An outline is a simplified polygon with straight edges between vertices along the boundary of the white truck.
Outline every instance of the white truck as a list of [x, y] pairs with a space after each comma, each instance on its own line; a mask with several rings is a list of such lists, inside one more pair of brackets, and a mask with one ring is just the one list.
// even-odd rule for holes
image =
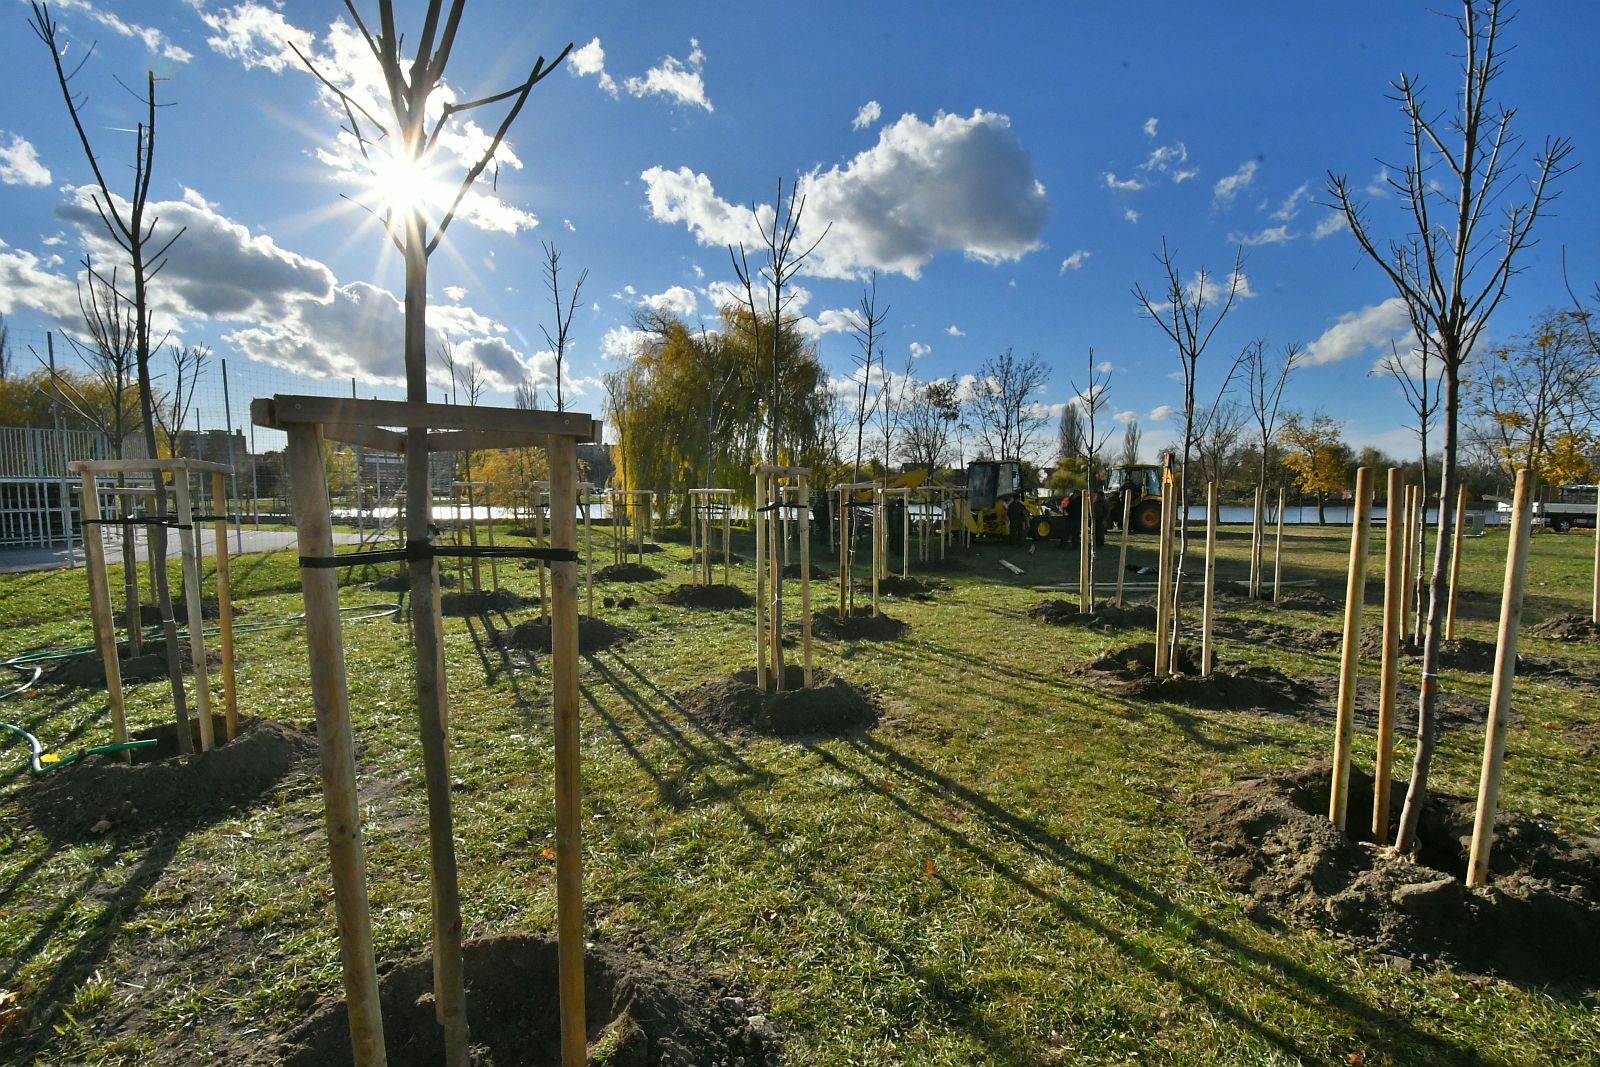
[[[1560, 532], [1565, 532], [1575, 528], [1596, 528], [1597, 486], [1592, 484], [1567, 484], [1548, 488], [1545, 493], [1547, 499], [1535, 502], [1533, 516], [1535, 523]], [[1511, 510], [1511, 502], [1503, 500], [1497, 504], [1497, 511], [1508, 518]]]

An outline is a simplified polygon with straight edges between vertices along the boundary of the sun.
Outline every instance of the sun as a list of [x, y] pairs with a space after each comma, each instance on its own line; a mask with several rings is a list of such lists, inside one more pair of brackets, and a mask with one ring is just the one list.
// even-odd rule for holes
[[371, 177], [372, 191], [384, 213], [402, 216], [416, 212], [426, 217], [435, 215], [448, 205], [452, 191], [438, 167], [430, 165], [429, 160], [379, 153], [373, 156], [374, 168]]

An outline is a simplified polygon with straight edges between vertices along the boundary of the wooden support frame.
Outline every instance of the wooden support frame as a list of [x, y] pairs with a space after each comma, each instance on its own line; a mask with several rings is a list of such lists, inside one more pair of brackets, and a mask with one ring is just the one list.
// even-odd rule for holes
[[1280, 487], [1278, 499], [1278, 507], [1276, 519], [1276, 534], [1274, 556], [1273, 598], [1273, 603], [1278, 604], [1281, 600], [1281, 592], [1286, 493], [1285, 489]]
[[1201, 655], [1201, 676], [1210, 676], [1213, 668], [1212, 636], [1218, 536], [1218, 488], [1215, 480], [1207, 483], [1206, 546], [1202, 618]]
[[[911, 526], [910, 515], [913, 489], [907, 487], [890, 487], [883, 490], [886, 508], [889, 497], [897, 497], [901, 500], [902, 514], [902, 565], [900, 577], [904, 579], [909, 578], [909, 563], [911, 551]], [[886, 549], [890, 532], [886, 527], [884, 531]]]
[[[841, 483], [829, 490], [839, 500], [839, 613], [841, 619], [849, 617], [853, 560], [854, 496], [859, 490], [870, 493], [875, 516], [882, 483], [874, 481]], [[881, 529], [882, 522], [874, 522], [872, 542], [873, 550], [872, 561], [872, 615], [878, 617], [878, 575], [880, 566], [878, 533]]]
[[[1466, 485], [1461, 485], [1458, 494], [1452, 538], [1452, 552], [1450, 566], [1445, 636], [1445, 640], [1454, 640], [1456, 635], [1455, 628], [1457, 597], [1463, 542], [1467, 496]], [[1600, 568], [1597, 568], [1597, 593], [1600, 593]], [[1597, 564], [1600, 564], [1600, 547], [1597, 547]], [[1600, 537], [1597, 537], [1597, 546], [1600, 546]], [[1600, 535], [1600, 525], [1596, 532]], [[1600, 622], [1600, 614], [1595, 621]]]
[[700, 528], [699, 544], [700, 560], [693, 570], [697, 584], [711, 585], [714, 568], [710, 547], [710, 533], [714, 514], [720, 518], [720, 531], [723, 562], [723, 585], [731, 584], [731, 517], [737, 491], [730, 488], [703, 488], [687, 490], [691, 501], [691, 554], [695, 543], [694, 529], [697, 524]]
[[756, 621], [757, 685], [765, 692], [783, 692], [786, 686], [783, 647], [783, 555], [778, 541], [784, 536], [785, 518], [782, 502], [791, 490], [800, 497], [802, 626], [804, 666], [802, 686], [812, 685], [809, 551], [809, 468], [756, 463], [750, 470], [755, 480], [755, 527], [757, 567]]
[[1406, 597], [1403, 565], [1405, 552], [1402, 542], [1404, 523], [1401, 513], [1404, 495], [1403, 474], [1398, 468], [1389, 468], [1387, 474], [1384, 602], [1377, 747], [1374, 770], [1374, 795], [1371, 827], [1374, 840], [1381, 845], [1388, 843], [1391, 784], [1394, 744], [1394, 725], [1397, 712], [1398, 654], [1402, 625], [1402, 603]]
[[[408, 480], [414, 498], [407, 514], [407, 542], [428, 542], [432, 500], [426, 476], [428, 442], [453, 439], [428, 433], [430, 429], [474, 431], [472, 447], [506, 447], [495, 434], [524, 443], [530, 434], [545, 433], [551, 471], [551, 543], [556, 550], [576, 550], [577, 442], [598, 440], [597, 424], [588, 415], [493, 408], [280, 396], [253, 402], [252, 415], [259, 424], [288, 431], [293, 460], [291, 473], [302, 552], [316, 558], [332, 557], [329, 503], [321, 459], [324, 418], [344, 433], [378, 425], [406, 425]], [[376, 1067], [385, 1061], [354, 777], [354, 757], [335, 573], [326, 566], [302, 566], [309, 648], [344, 973], [355, 1065]], [[462, 966], [460, 901], [455, 860], [448, 752], [448, 691], [445, 677], [437, 562], [431, 557], [410, 560], [419, 730], [428, 800], [433, 889], [434, 998], [447, 1049], [466, 1055], [467, 1024]], [[581, 840], [581, 789], [577, 683], [578, 631], [575, 560], [551, 562], [558, 948], [563, 1062], [571, 1067], [585, 1062]]]
[[1115, 602], [1118, 607], [1124, 606], [1124, 590], [1129, 544], [1133, 495], [1131, 491], [1125, 490], [1122, 493], [1124, 503], [1121, 525], [1121, 542], [1116, 587]]
[[1346, 826], [1350, 772], [1352, 756], [1356, 694], [1372, 503], [1371, 468], [1359, 467], [1357, 472], [1340, 668], [1332, 780], [1330, 792], [1329, 818], [1342, 832]]
[[[642, 566], [647, 527], [651, 526], [654, 503], [657, 494], [652, 490], [635, 490], [612, 488], [606, 493], [613, 537], [613, 549], [614, 563], [626, 563], [628, 555], [628, 543], [631, 539]], [[624, 539], [619, 533], [619, 516], [625, 517], [630, 539]], [[642, 522], [638, 514], [641, 499], [644, 508]]]

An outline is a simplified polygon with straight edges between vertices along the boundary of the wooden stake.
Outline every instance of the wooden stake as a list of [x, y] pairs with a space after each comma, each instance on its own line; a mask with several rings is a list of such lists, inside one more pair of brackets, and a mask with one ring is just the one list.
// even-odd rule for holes
[[1414, 645], [1420, 647], [1424, 617], [1422, 601], [1423, 581], [1423, 567], [1426, 556], [1425, 549], [1427, 491], [1425, 485], [1418, 485], [1414, 499], [1413, 510], [1411, 567], [1408, 576], [1410, 582], [1408, 601], [1410, 605], [1412, 623], [1410, 628]]
[[[495, 545], [495, 523], [493, 513], [492, 483], [485, 483], [485, 497], [487, 536], [488, 544], [492, 550]], [[497, 558], [491, 554], [490, 560], [492, 589], [496, 594], [500, 589]]]
[[1255, 490], [1252, 517], [1252, 534], [1249, 579], [1249, 599], [1258, 601], [1261, 597], [1262, 577], [1264, 561], [1264, 542], [1265, 538], [1264, 509], [1265, 504], [1263, 486], [1258, 484]]
[[1532, 503], [1537, 479], [1526, 469], [1520, 469], [1516, 479], [1495, 662], [1478, 796], [1467, 873], [1467, 885], [1474, 888], [1486, 884], [1503, 775], [1503, 764], [1511, 714], [1511, 702], [1531, 536]]
[[1402, 603], [1406, 597], [1405, 578], [1403, 569], [1404, 547], [1401, 540], [1404, 527], [1401, 512], [1404, 493], [1403, 474], [1398, 468], [1388, 468], [1387, 480], [1383, 638], [1377, 745], [1374, 775], [1374, 798], [1371, 825], [1374, 840], [1380, 844], [1388, 844], [1392, 768], [1394, 745], [1394, 725], [1397, 707], [1398, 651], [1402, 625]]
[[1279, 603], [1281, 598], [1282, 559], [1283, 551], [1284, 517], [1286, 498], [1285, 490], [1280, 487], [1276, 525], [1276, 537], [1274, 561], [1273, 600], [1274, 604]]
[[806, 688], [811, 688], [813, 679], [810, 554], [809, 489], [808, 475], [798, 475], [799, 495], [801, 503], [799, 519], [802, 613], [803, 683]]
[[1412, 607], [1411, 588], [1414, 581], [1413, 577], [1415, 560], [1414, 551], [1414, 534], [1416, 486], [1407, 486], [1404, 494], [1403, 529], [1404, 542], [1403, 551], [1403, 571], [1406, 591], [1403, 598], [1401, 627], [1403, 633], [1409, 633], [1411, 629]]
[[[223, 506], [214, 506], [214, 534], [216, 545], [216, 576], [220, 641], [224, 690], [226, 740], [231, 741], [237, 737], [237, 698], [229, 565], [227, 517]], [[224, 477], [221, 472], [212, 472], [213, 501], [226, 503]]]
[[767, 636], [765, 610], [767, 566], [765, 538], [766, 514], [764, 510], [766, 503], [765, 496], [766, 480], [764, 474], [757, 472], [755, 480], [756, 488], [754, 522], [755, 531], [756, 583], [756, 628], [757, 686], [764, 692], [770, 691], [768, 685], [767, 651], [765, 645]]
[[[110, 599], [109, 580], [105, 558], [98, 489], [94, 474], [86, 470], [82, 474], [81, 510], [83, 521], [83, 541], [95, 641], [101, 660], [106, 682], [115, 743], [121, 744], [128, 740], [116, 634]], [[131, 761], [131, 753], [124, 750], [121, 756], [125, 762]], [[135, 566], [125, 560], [125, 566]]]
[[1592, 620], [1595, 624], [1600, 625], [1600, 489], [1597, 490], [1595, 540], [1592, 600]]
[[[541, 621], [548, 624], [550, 617], [550, 602], [547, 596], [547, 563], [543, 559], [536, 561], [536, 569], [538, 578]], [[547, 544], [545, 517], [549, 513], [553, 522], [553, 505], [548, 512], [546, 508], [548, 498], [544, 501], [537, 501], [533, 516], [533, 522], [537, 547], [544, 548]]]
[[1212, 672], [1212, 650], [1211, 645], [1217, 544], [1218, 510], [1218, 498], [1216, 481], [1208, 482], [1207, 499], [1206, 565], [1204, 580], [1202, 623], [1202, 655], [1201, 676], [1209, 676]]
[[[576, 597], [576, 568], [574, 562], [564, 561], [551, 564], [552, 619], [551, 623], [556, 807], [557, 918], [562, 1060], [564, 1067], [584, 1067], [587, 1061], [584, 974], [584, 936], [581, 841], [582, 787], [580, 760], [578, 660], [580, 650]], [[559, 551], [575, 548], [576, 452], [573, 437], [553, 434], [549, 439], [551, 547]]]
[[1124, 584], [1127, 565], [1133, 497], [1131, 492], [1123, 490], [1124, 506], [1121, 527], [1121, 544], [1116, 587], [1116, 603], [1120, 608], [1124, 603]]
[[1357, 472], [1343, 639], [1341, 652], [1334, 759], [1329, 815], [1331, 821], [1341, 830], [1345, 830], [1347, 809], [1362, 615], [1364, 599], [1372, 501], [1371, 468], [1361, 467]]
[[723, 498], [722, 521], [723, 585], [731, 584], [730, 570], [731, 566], [731, 514], [734, 495], [732, 490], [727, 490]]
[[583, 518], [585, 545], [585, 588], [587, 603], [587, 613], [592, 618], [594, 614], [593, 553], [592, 538], [591, 513], [592, 504], [591, 497], [593, 492], [585, 491], [583, 501]]
[[1449, 586], [1445, 635], [1446, 640], [1454, 640], [1458, 583], [1459, 578], [1466, 507], [1466, 487], [1464, 483], [1459, 489], [1452, 540], [1452, 552], [1449, 576]]
[[1093, 612], [1093, 602], [1090, 590], [1090, 573], [1092, 566], [1092, 522], [1090, 516], [1091, 507], [1087, 485], [1080, 497], [1079, 518], [1080, 557], [1079, 562], [1079, 608], [1081, 613], [1088, 614]]
[[174, 471], [173, 481], [178, 517], [190, 646], [194, 679], [195, 701], [202, 752], [210, 751], [215, 744], [209, 685], [209, 672], [204, 645], [201, 574], [191, 502], [188, 470]]
[[1170, 584], [1171, 579], [1170, 536], [1174, 496], [1174, 487], [1164, 483], [1160, 515], [1158, 553], [1154, 672], [1155, 677], [1164, 677], [1168, 674], [1170, 665], [1170, 607], [1171, 603]]
[[883, 490], [881, 485], [874, 490], [872, 582], [872, 617], [879, 617], [879, 589], [880, 575], [883, 569], [884, 526], [886, 522], [886, 509], [884, 499]]
[[[354, 1067], [383, 1067], [386, 1055], [379, 1000], [355, 774], [354, 749], [342, 639], [336, 570], [325, 568], [302, 568], [300, 574], [305, 610], [306, 635], [319, 750], [336, 920]], [[287, 461], [300, 552], [326, 558], [333, 554], [329, 498], [323, 461], [323, 433], [314, 423], [288, 426]]]
[[848, 607], [847, 596], [850, 579], [850, 539], [851, 511], [846, 490], [842, 487], [838, 489], [839, 502], [836, 529], [838, 537], [839, 564], [839, 615], [842, 620], [848, 617]]

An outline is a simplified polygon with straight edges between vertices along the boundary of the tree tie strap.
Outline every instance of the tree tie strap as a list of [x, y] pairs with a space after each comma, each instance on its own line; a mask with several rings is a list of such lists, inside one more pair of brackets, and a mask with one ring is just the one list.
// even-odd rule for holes
[[303, 555], [298, 558], [301, 568], [322, 569], [391, 562], [408, 562], [429, 560], [442, 557], [461, 558], [511, 558], [543, 560], [549, 562], [577, 562], [580, 558], [576, 550], [513, 546], [458, 546], [436, 545], [430, 541], [409, 542], [401, 549], [366, 549], [320, 557]]

